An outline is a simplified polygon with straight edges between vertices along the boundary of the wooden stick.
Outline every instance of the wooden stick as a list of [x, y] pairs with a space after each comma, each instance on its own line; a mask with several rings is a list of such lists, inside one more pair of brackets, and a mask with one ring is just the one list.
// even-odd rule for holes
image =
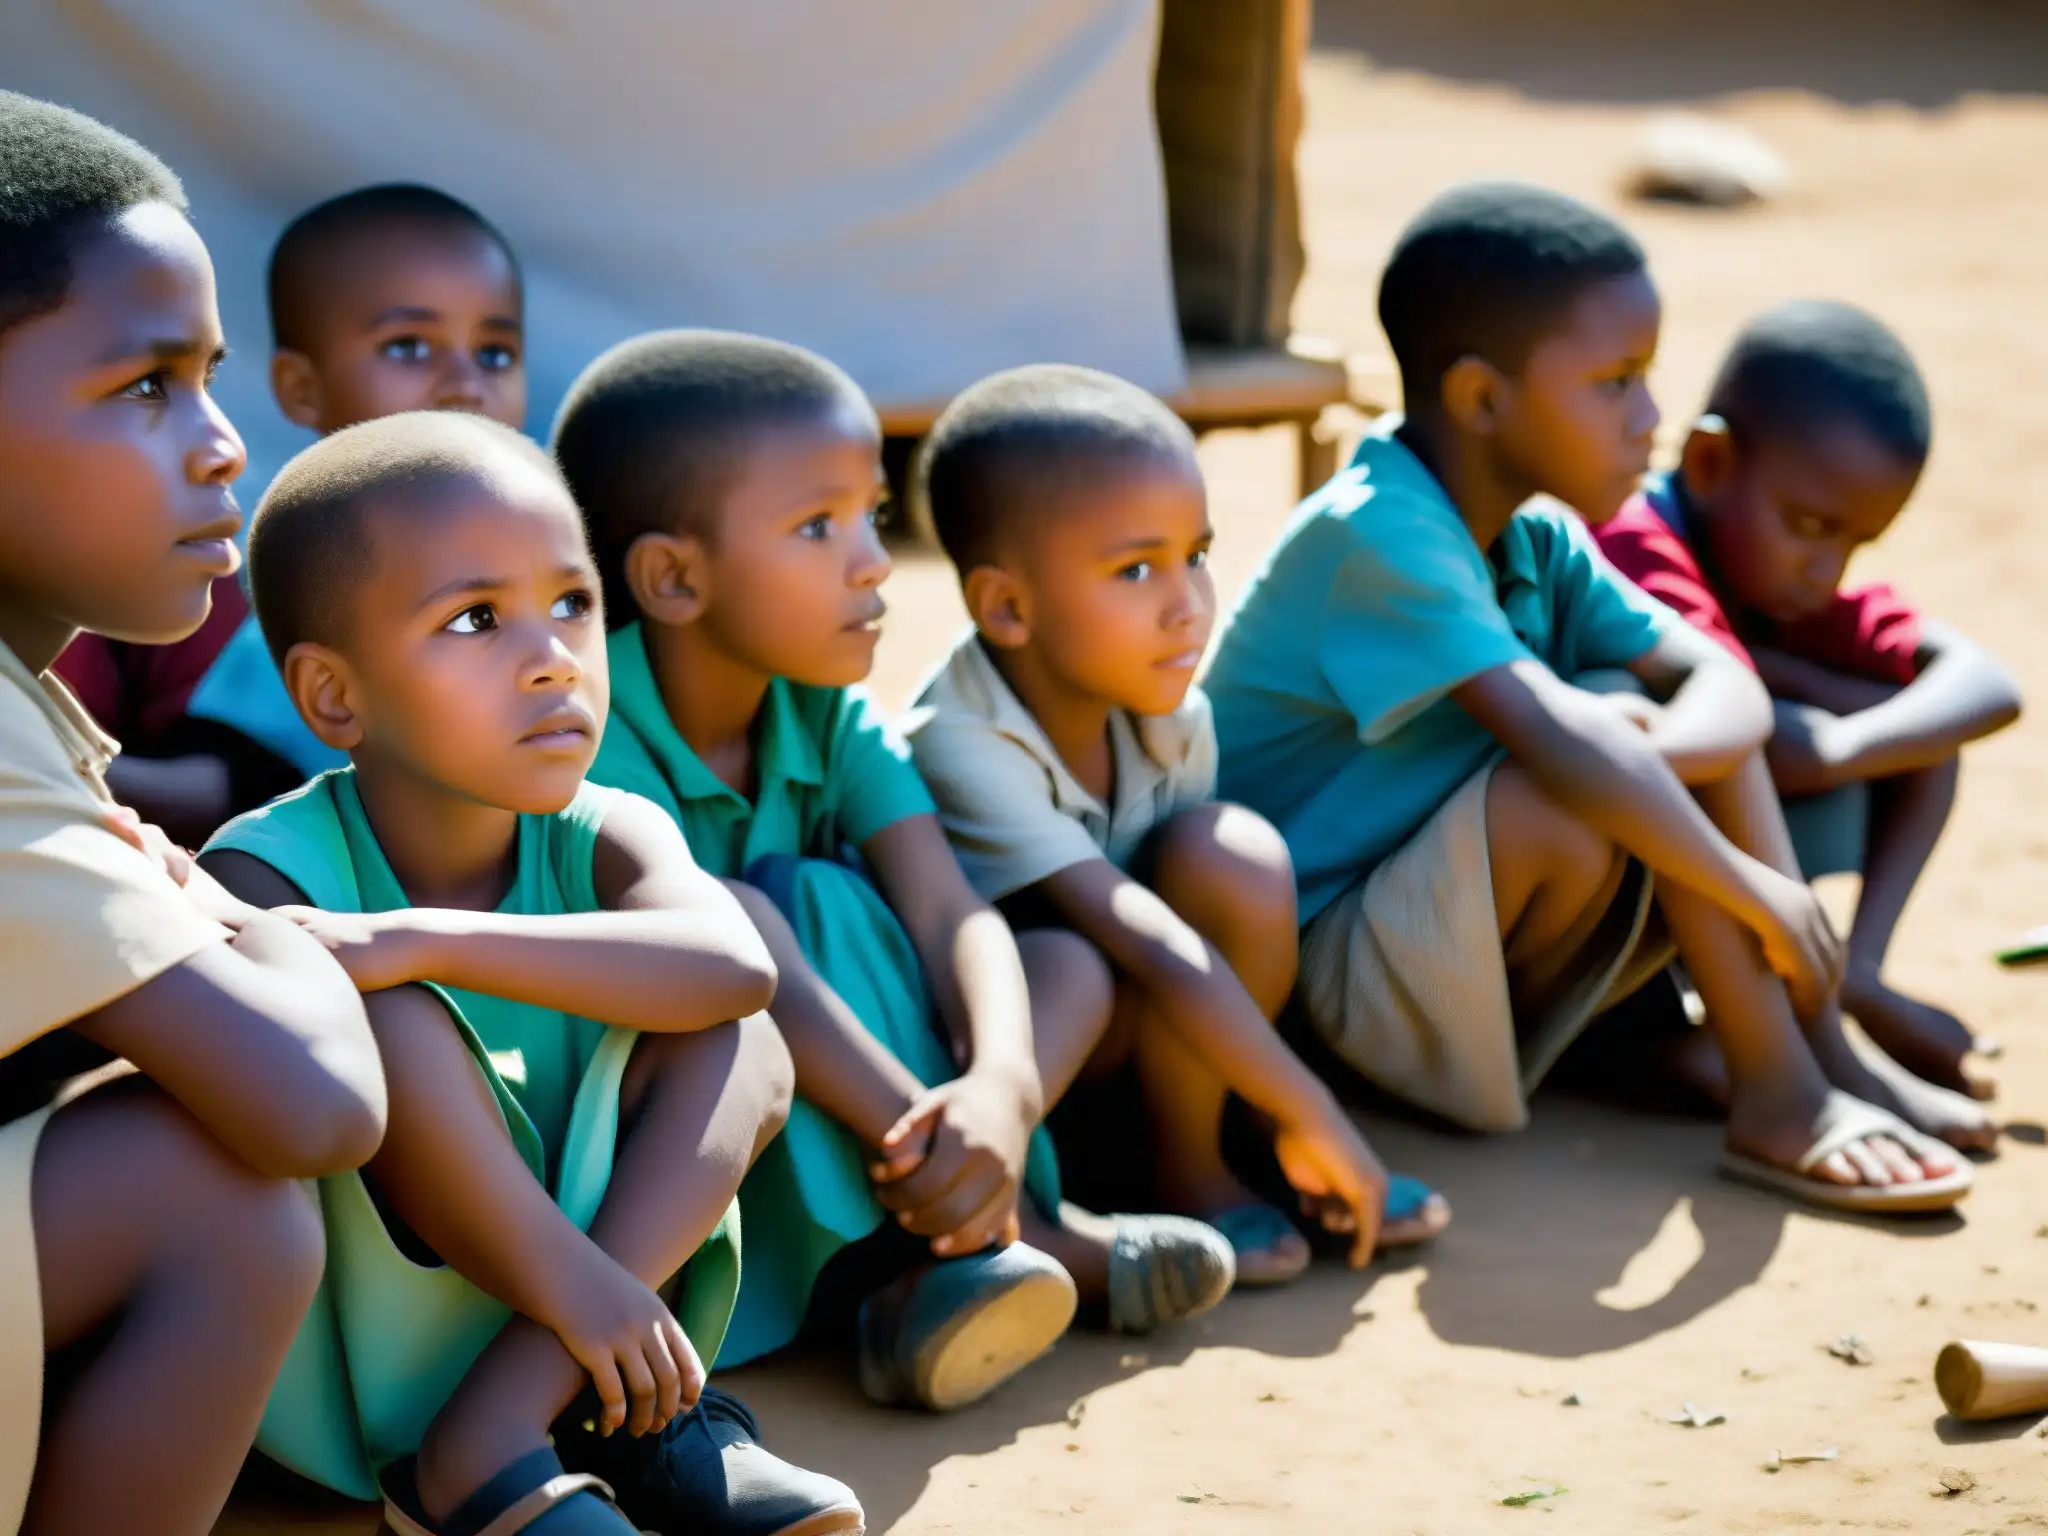
[[1974, 1421], [2048, 1411], [2048, 1348], [1996, 1342], [1962, 1341], [1947, 1344], [1936, 1357], [1935, 1374], [1936, 1386], [1949, 1412], [1959, 1420]]

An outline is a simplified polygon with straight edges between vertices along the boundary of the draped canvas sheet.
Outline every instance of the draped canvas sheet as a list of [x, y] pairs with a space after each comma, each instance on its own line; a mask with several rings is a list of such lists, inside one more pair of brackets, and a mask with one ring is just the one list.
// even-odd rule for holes
[[885, 403], [938, 399], [993, 369], [1047, 358], [1091, 364], [1166, 391], [1183, 381], [1151, 93], [1160, 0], [743, 0], [22, 0], [0, 3], [0, 85], [60, 100], [108, 120], [160, 150], [184, 178], [221, 271], [223, 311], [234, 347], [221, 395], [252, 446], [252, 488], [304, 441], [268, 400], [262, 266], [282, 223], [315, 200], [374, 180], [427, 180], [473, 203], [508, 232], [528, 270], [533, 432], [544, 435], [567, 382], [603, 346], [653, 325], [702, 324], [754, 330], [807, 344], [836, 359]]

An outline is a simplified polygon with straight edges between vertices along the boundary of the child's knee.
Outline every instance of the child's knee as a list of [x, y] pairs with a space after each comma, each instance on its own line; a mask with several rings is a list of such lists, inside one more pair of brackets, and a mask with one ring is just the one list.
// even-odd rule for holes
[[1116, 996], [1116, 977], [1106, 957], [1094, 944], [1073, 931], [1061, 928], [1030, 929], [1016, 936], [1035, 1016], [1057, 1012], [1063, 1019], [1091, 1022], [1097, 1037], [1109, 1027]]
[[1268, 820], [1243, 806], [1213, 801], [1181, 812], [1159, 827], [1154, 847], [1151, 884], [1157, 893], [1182, 916], [1197, 922], [1197, 913], [1231, 928], [1253, 927], [1291, 933], [1296, 929], [1296, 891], [1294, 871], [1285, 839]]
[[784, 1038], [767, 1013], [758, 1013], [736, 1021], [731, 1027], [739, 1033], [739, 1051], [734, 1072], [745, 1080], [757, 1109], [763, 1141], [771, 1140], [786, 1126], [795, 1098], [795, 1067]]
[[319, 1283], [325, 1261], [325, 1230], [317, 1197], [300, 1181], [262, 1176], [234, 1159], [191, 1115], [164, 1095], [136, 1100], [137, 1110], [150, 1118], [148, 1166], [187, 1241], [177, 1243], [169, 1265], [186, 1268], [205, 1285], [227, 1288], [251, 1326], [296, 1328]]
[[1621, 853], [1612, 840], [1558, 804], [1515, 764], [1507, 763], [1495, 770], [1488, 784], [1486, 814], [1488, 844], [1497, 891], [1504, 886], [1532, 892], [1539, 887], [1585, 891], [1589, 897], [1605, 886]]

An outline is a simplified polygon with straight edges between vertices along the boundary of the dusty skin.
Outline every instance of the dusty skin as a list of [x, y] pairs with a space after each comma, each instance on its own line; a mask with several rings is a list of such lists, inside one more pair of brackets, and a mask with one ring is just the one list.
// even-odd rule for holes
[[[1985, 956], [2002, 937], [2048, 919], [2048, 723], [2048, 539], [2038, 532], [2048, 491], [2048, 201], [2048, 20], [2016, 3], [1689, 6], [1701, 36], [1614, 0], [1536, 7], [1496, 0], [1402, 7], [1323, 0], [1302, 160], [1312, 266], [1296, 312], [1299, 326], [1374, 352], [1373, 280], [1404, 216], [1447, 181], [1492, 171], [1526, 175], [1602, 201], [1648, 117], [1675, 104], [1726, 115], [1770, 139], [1798, 179], [1784, 204], [1741, 214], [1626, 209], [1651, 248], [1668, 320], [1656, 382], [1670, 433], [1696, 403], [1723, 339], [1753, 310], [1782, 297], [1829, 294], [1874, 307], [1916, 349], [1938, 402], [1936, 455], [1916, 504], [1858, 574], [1893, 578], [2017, 665], [2037, 713], [1969, 758], [1961, 808], [1895, 949], [1895, 980], [1947, 1004], [2008, 1048], [1996, 1071], [2011, 1132], [1958, 1222], [1892, 1229], [1813, 1217], [1713, 1178], [1716, 1129], [1548, 1096], [1516, 1145], [1479, 1143], [1378, 1121], [1370, 1129], [1389, 1162], [1432, 1178], [1457, 1206], [1457, 1229], [1418, 1263], [1356, 1275], [1328, 1264], [1288, 1291], [1235, 1298], [1204, 1324], [1138, 1344], [1080, 1336], [989, 1403], [944, 1421], [868, 1410], [847, 1375], [798, 1358], [732, 1376], [784, 1456], [852, 1480], [877, 1532], [1352, 1532], [1897, 1530], [1930, 1533], [2048, 1530], [2048, 1444], [2027, 1421], [1966, 1430], [1942, 1420], [1930, 1373], [1937, 1347], [1957, 1335], [2047, 1343], [2048, 1153], [2048, 972], [2000, 974]], [[1214, 438], [1203, 449], [1217, 515], [1219, 588], [1234, 595], [1288, 511], [1292, 443], [1271, 434]], [[961, 622], [947, 572], [911, 558], [895, 576], [877, 686], [897, 704]], [[368, 1534], [375, 1519], [276, 1495], [268, 1480], [221, 1530]], [[1869, 1366], [1830, 1356], [1826, 1346], [1851, 1332], [1868, 1340]], [[1666, 1422], [1689, 1402], [1726, 1422], [1696, 1429]], [[1974, 1487], [1937, 1497], [1944, 1468], [1971, 1473]], [[1561, 1485], [1554, 1500], [1501, 1508], [1501, 1498]]]

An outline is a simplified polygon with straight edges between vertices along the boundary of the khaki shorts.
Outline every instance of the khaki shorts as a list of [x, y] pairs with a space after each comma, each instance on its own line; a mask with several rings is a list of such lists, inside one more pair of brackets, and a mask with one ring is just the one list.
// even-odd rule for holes
[[1308, 1015], [1326, 1044], [1369, 1081], [1410, 1102], [1475, 1131], [1517, 1130], [1528, 1122], [1527, 1096], [1592, 1019], [1642, 985], [1668, 962], [1673, 951], [1653, 913], [1651, 872], [1632, 859], [1616, 897], [1570, 967], [1560, 997], [1538, 1018], [1515, 1019], [1493, 895], [1485, 818], [1491, 764], [1464, 783], [1414, 836], [1314, 919], [1303, 934], [1300, 981]]
[[0, 1126], [0, 1536], [14, 1536], [22, 1519], [35, 1464], [39, 1438], [44, 1357], [39, 1277], [32, 1213], [32, 1177], [38, 1139], [51, 1111], [45, 1106]]

